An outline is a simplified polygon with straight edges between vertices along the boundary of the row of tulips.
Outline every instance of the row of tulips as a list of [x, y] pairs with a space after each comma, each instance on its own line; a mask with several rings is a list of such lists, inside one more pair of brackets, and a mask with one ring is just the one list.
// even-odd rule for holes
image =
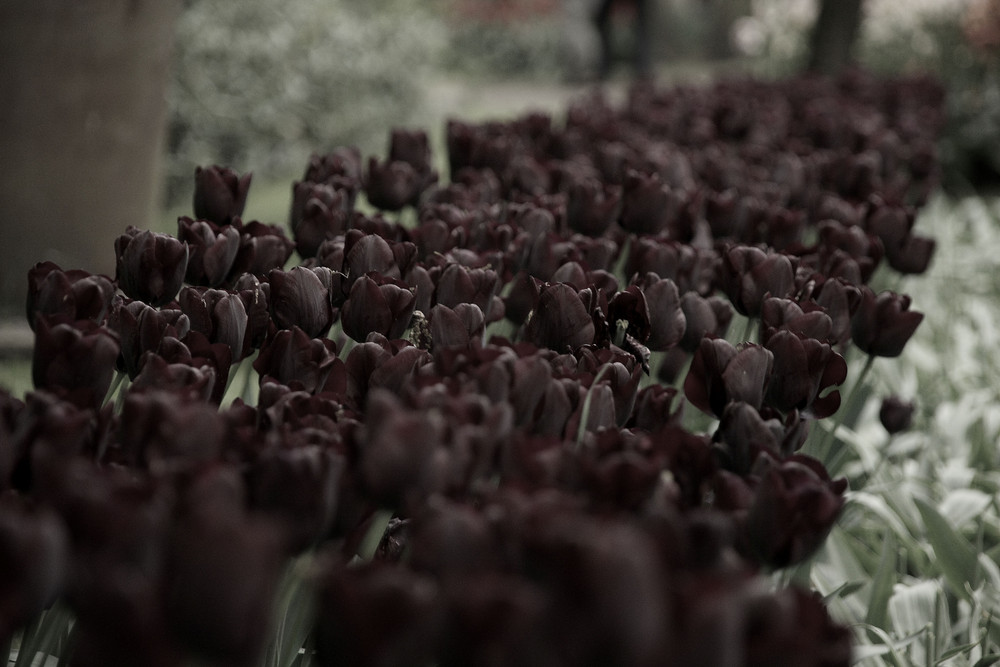
[[[793, 586], [774, 588], [767, 573], [803, 562], [821, 545], [844, 504], [845, 479], [832, 479], [825, 464], [836, 459], [836, 439], [823, 419], [840, 416], [849, 349], [873, 358], [898, 356], [921, 320], [906, 296], [867, 285], [880, 266], [915, 274], [927, 268], [935, 243], [913, 232], [914, 213], [937, 182], [934, 142], [941, 123], [941, 87], [925, 79], [877, 80], [856, 72], [836, 80], [732, 81], [705, 88], [635, 89], [620, 110], [593, 96], [571, 106], [562, 124], [541, 113], [484, 125], [449, 121], [446, 134], [451, 182], [442, 184], [424, 131], [393, 130], [385, 161], [346, 147], [313, 157], [293, 192], [289, 229], [241, 219], [251, 178], [220, 166], [196, 169], [193, 217], [180, 218], [176, 237], [130, 228], [116, 242], [115, 279], [42, 263], [29, 273], [28, 317], [36, 333], [32, 394], [0, 400], [0, 641], [18, 636], [23, 659], [56, 646], [73, 665], [286, 664], [363, 665], [847, 665], [851, 655], [850, 632], [832, 621], [818, 595]], [[905, 429], [911, 407], [888, 400], [882, 419], [891, 430]], [[383, 212], [416, 212], [408, 225]]]

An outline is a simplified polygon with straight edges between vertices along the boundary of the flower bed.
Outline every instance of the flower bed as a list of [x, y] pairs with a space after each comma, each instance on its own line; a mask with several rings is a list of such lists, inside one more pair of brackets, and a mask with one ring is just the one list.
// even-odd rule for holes
[[[840, 80], [728, 81], [709, 88], [635, 89], [620, 110], [595, 97], [572, 105], [563, 123], [539, 114], [484, 125], [450, 121], [446, 133], [450, 182], [441, 182], [423, 131], [393, 130], [385, 160], [344, 148], [313, 158], [294, 192], [289, 229], [240, 219], [251, 178], [217, 166], [196, 170], [193, 218], [180, 218], [176, 237], [130, 228], [116, 243], [116, 279], [40, 264], [29, 275], [28, 315], [36, 334], [33, 394], [3, 397], [0, 460], [2, 558], [0, 639], [17, 636], [21, 662], [38, 652], [71, 655], [73, 665], [176, 664], [195, 659], [223, 664], [844, 665], [851, 661], [851, 632], [831, 619], [821, 596], [797, 585], [774, 587], [772, 574], [803, 563], [822, 545], [844, 505], [846, 449], [834, 426], [858, 411], [852, 398], [841, 399], [851, 351], [867, 361], [852, 382], [860, 386], [875, 357], [897, 357], [923, 318], [905, 295], [875, 288], [879, 274], [924, 272], [935, 242], [913, 231], [914, 215], [938, 182], [934, 143], [941, 124], [941, 88], [926, 79], [875, 80], [854, 72]], [[907, 426], [907, 404], [889, 401], [882, 421], [894, 431]]]

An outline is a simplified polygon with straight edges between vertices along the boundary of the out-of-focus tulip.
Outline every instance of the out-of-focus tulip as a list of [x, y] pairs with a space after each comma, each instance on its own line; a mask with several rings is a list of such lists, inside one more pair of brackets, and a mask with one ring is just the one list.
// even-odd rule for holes
[[877, 295], [868, 286], [861, 289], [861, 301], [851, 320], [852, 341], [862, 351], [872, 356], [887, 357], [896, 357], [901, 354], [905, 345], [923, 319], [923, 313], [909, 310], [911, 299], [906, 295], [901, 295], [891, 291], [884, 291]]
[[216, 165], [208, 167], [195, 167], [195, 186], [193, 207], [195, 217], [213, 222], [220, 225], [228, 224], [243, 214], [252, 175], [248, 173], [241, 176], [230, 168]]
[[120, 347], [118, 338], [111, 331], [89, 320], [81, 320], [69, 323], [50, 324], [47, 317], [38, 317], [36, 321], [36, 333], [32, 361], [32, 378], [36, 388], [51, 391], [69, 400], [80, 407], [98, 407], [110, 387]]
[[42, 262], [34, 266], [28, 274], [27, 317], [29, 326], [34, 328], [36, 316], [41, 315], [49, 317], [58, 316], [70, 321], [87, 319], [101, 324], [108, 313], [115, 290], [111, 280], [105, 276], [93, 274], [82, 270], [63, 270], [51, 262]]
[[880, 407], [879, 416], [880, 421], [887, 432], [891, 435], [904, 431], [910, 428], [916, 407], [913, 401], [905, 401], [896, 395], [884, 398]]

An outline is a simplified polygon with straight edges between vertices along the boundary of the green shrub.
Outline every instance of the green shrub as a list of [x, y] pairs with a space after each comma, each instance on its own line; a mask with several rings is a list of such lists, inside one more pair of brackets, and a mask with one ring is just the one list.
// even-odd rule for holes
[[405, 0], [241, 0], [191, 0], [177, 26], [174, 79], [169, 101], [170, 117], [166, 167], [166, 198], [171, 204], [189, 195], [195, 164], [224, 163], [243, 171], [254, 171], [258, 178], [284, 177], [303, 168], [310, 153], [343, 144], [357, 145], [366, 151], [383, 151], [387, 128], [410, 121], [421, 100], [421, 85], [442, 39], [440, 22]]

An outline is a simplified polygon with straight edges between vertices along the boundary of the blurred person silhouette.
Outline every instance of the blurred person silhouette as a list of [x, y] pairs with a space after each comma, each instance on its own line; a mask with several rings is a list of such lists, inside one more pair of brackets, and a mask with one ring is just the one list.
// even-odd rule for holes
[[614, 45], [613, 35], [615, 24], [619, 14], [627, 15], [632, 24], [633, 41], [631, 47], [631, 63], [635, 77], [639, 79], [649, 79], [652, 75], [651, 48], [652, 12], [652, 0], [598, 0], [593, 17], [600, 39], [600, 56], [598, 75], [603, 80], [610, 76], [614, 63]]

